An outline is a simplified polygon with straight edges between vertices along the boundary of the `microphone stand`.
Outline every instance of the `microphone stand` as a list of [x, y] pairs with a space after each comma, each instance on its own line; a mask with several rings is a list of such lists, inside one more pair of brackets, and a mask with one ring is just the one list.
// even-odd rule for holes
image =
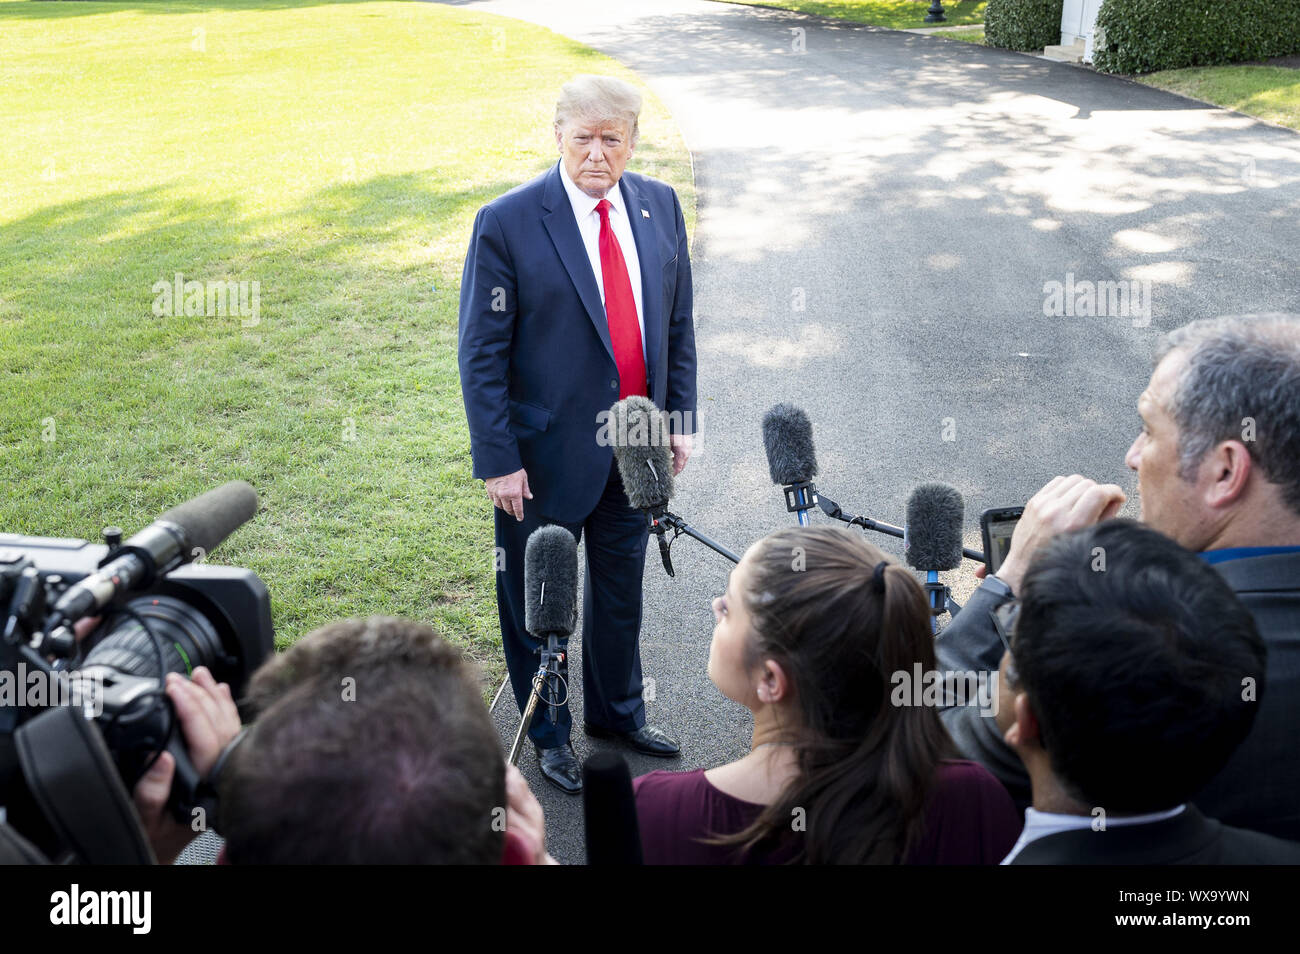
[[672, 540], [683, 534], [692, 537], [737, 565], [741, 558], [733, 552], [692, 527], [681, 518], [667, 510], [664, 504], [644, 509], [650, 531], [658, 537], [661, 558], [666, 571], [670, 577], [675, 575], [669, 553], [670, 541], [664, 535], [670, 528], [673, 532]]
[[508, 764], [517, 765], [524, 737], [533, 720], [538, 703], [542, 698], [544, 685], [548, 688], [547, 696], [548, 718], [554, 725], [557, 719], [557, 707], [556, 700], [560, 678], [560, 667], [566, 659], [566, 653], [560, 649], [558, 633], [547, 633], [546, 647], [538, 649], [541, 655], [539, 668], [533, 677], [531, 691], [509, 754]]
[[656, 536], [662, 563], [669, 577], [676, 577], [670, 555], [670, 543], [665, 536], [665, 525], [663, 521], [665, 514], [665, 508], [662, 504], [644, 510], [650, 532]]
[[815, 504], [819, 502], [817, 491], [811, 480], [801, 480], [783, 487], [787, 511], [797, 513], [797, 518], [800, 525], [807, 526], [810, 522], [807, 512]]
[[[938, 571], [929, 569], [924, 587], [932, 616], [932, 632], [938, 632], [937, 617], [947, 612], [955, 619], [962, 607], [952, 598], [950, 587], [938, 581]], [[816, 501], [826, 514], [847, 524], [859, 526], [866, 530], [871, 530], [902, 539], [906, 538], [904, 529], [879, 522], [864, 516], [847, 517], [837, 503], [824, 496], [817, 496]], [[963, 557], [984, 563], [984, 553], [963, 547]]]
[[950, 587], [938, 581], [938, 570], [927, 570], [924, 587], [932, 616], [931, 622], [932, 632], [938, 634], [938, 617], [945, 612], [950, 612], [953, 619], [960, 611], [960, 606], [951, 598]]

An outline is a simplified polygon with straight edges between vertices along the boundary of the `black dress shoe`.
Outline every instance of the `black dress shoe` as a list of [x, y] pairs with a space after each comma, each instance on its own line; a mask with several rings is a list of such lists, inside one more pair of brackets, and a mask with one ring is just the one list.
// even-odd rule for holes
[[550, 782], [568, 794], [576, 794], [582, 791], [582, 771], [571, 744], [562, 745], [548, 748], [535, 747], [542, 773]]
[[624, 742], [638, 752], [653, 756], [669, 758], [680, 755], [680, 748], [678, 743], [660, 729], [648, 724], [631, 733], [622, 733], [596, 726], [584, 722], [584, 732], [589, 736], [604, 739], [612, 739]]

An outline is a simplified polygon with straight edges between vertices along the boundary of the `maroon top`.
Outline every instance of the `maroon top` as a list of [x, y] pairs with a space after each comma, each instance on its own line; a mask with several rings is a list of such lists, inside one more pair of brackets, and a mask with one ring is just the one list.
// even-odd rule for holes
[[[655, 771], [633, 780], [645, 864], [716, 865], [741, 863], [733, 848], [700, 843], [699, 838], [736, 833], [758, 818], [765, 806], [742, 800], [714, 788], [701, 769], [687, 772]], [[1014, 845], [1024, 824], [1005, 789], [986, 769], [971, 761], [955, 760], [940, 764], [937, 785], [930, 795], [920, 840], [908, 855], [907, 864], [998, 864]], [[793, 847], [773, 854], [765, 863], [784, 863], [793, 854]]]

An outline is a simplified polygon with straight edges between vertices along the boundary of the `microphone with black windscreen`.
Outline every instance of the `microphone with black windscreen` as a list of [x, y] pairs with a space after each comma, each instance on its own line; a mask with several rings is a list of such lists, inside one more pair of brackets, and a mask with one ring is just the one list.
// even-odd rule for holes
[[[907, 501], [904, 543], [905, 557], [909, 565], [927, 575], [925, 587], [933, 616], [938, 616], [949, 609], [960, 610], [952, 601], [948, 588], [939, 582], [938, 572], [958, 568], [963, 558], [962, 527], [964, 516], [964, 502], [959, 490], [945, 483], [926, 483], [915, 488]], [[932, 627], [937, 630], [937, 620], [932, 620]]]
[[633, 395], [614, 404], [610, 410], [612, 448], [619, 474], [630, 505], [644, 513], [650, 530], [657, 537], [662, 563], [669, 576], [675, 576], [670, 555], [670, 542], [664, 534], [671, 528], [675, 536], [686, 533], [735, 563], [739, 563], [739, 556], [694, 529], [666, 508], [674, 492], [671, 448], [663, 414], [647, 397]]
[[556, 523], [535, 529], [528, 537], [524, 560], [525, 629], [541, 642], [539, 667], [533, 678], [532, 689], [509, 755], [509, 764], [517, 764], [523, 739], [532, 722], [539, 701], [545, 696], [548, 718], [555, 723], [557, 707], [568, 700], [559, 698], [560, 686], [565, 682], [562, 672], [567, 655], [565, 642], [575, 629], [577, 617], [577, 540], [567, 529]]
[[763, 417], [762, 426], [765, 450], [772, 483], [782, 485], [788, 511], [796, 513], [800, 525], [809, 525], [807, 512], [817, 501], [817, 491], [811, 480], [818, 472], [810, 420], [802, 409], [787, 403], [774, 405]]
[[588, 865], [643, 865], [642, 846], [630, 771], [624, 758], [614, 751], [596, 752], [586, 759], [583, 766], [584, 818]]

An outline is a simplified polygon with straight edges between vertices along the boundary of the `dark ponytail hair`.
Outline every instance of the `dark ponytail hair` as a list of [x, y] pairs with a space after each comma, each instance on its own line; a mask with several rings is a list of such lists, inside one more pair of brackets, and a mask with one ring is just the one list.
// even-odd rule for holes
[[[940, 760], [953, 756], [951, 742], [934, 706], [896, 706], [890, 703], [891, 674], [912, 671], [918, 661], [926, 672], [936, 669], [929, 609], [923, 590], [909, 570], [891, 561], [877, 573], [885, 555], [856, 531], [835, 527], [790, 527], [770, 534], [756, 544], [741, 598], [752, 620], [747, 662], [755, 668], [768, 658], [780, 663], [791, 683], [794, 723], [785, 727], [784, 739], [795, 747], [799, 774], [746, 830], [711, 841], [736, 847], [748, 861], [778, 850], [793, 863], [899, 863], [917, 840]], [[805, 829], [791, 830], [801, 808]]]

